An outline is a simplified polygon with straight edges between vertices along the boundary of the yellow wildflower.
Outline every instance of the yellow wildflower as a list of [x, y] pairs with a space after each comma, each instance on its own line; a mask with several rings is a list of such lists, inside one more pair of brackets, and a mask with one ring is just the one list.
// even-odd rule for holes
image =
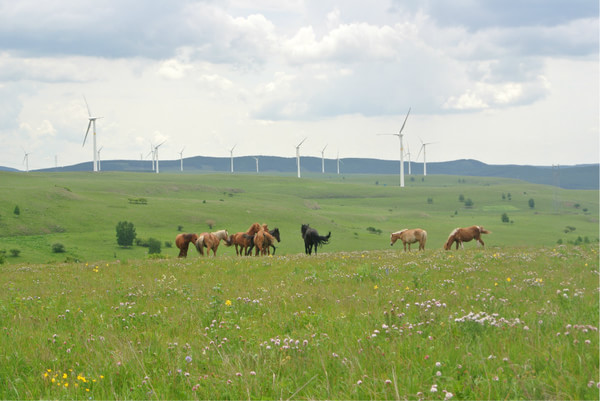
[[225, 305], [227, 306], [231, 306], [232, 304], [232, 302], [228, 299], [227, 301], [226, 299]]

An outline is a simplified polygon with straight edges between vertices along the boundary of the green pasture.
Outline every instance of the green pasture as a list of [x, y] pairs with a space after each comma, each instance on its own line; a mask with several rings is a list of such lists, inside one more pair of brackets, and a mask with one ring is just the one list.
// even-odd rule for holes
[[[207, 222], [215, 222], [212, 231], [225, 228], [231, 233], [245, 230], [254, 222], [268, 223], [270, 227], [280, 227], [282, 238], [276, 254], [286, 255], [304, 252], [299, 225], [309, 223], [323, 234], [332, 231], [331, 243], [323, 248], [324, 252], [372, 250], [389, 248], [389, 233], [404, 228], [421, 227], [429, 232], [427, 250], [440, 249], [450, 231], [458, 226], [481, 225], [493, 232], [483, 238], [489, 247], [551, 246], [558, 243], [598, 243], [598, 191], [566, 190], [508, 179], [446, 176], [408, 177], [405, 188], [398, 188], [398, 176], [328, 175], [314, 174], [301, 178], [279, 175], [227, 174], [73, 173], [0, 173], [0, 249], [6, 252], [5, 263], [39, 263], [69, 261], [129, 260], [146, 257], [147, 247], [120, 248], [116, 242], [116, 226], [119, 221], [133, 221], [139, 239], [155, 238], [173, 244], [171, 248], [163, 245], [161, 251], [164, 256], [177, 257], [174, 239], [180, 227], [184, 232], [210, 232]], [[235, 250], [221, 245], [219, 255], [233, 255]], [[65, 253], [52, 253], [54, 243], [64, 244]], [[458, 200], [460, 196], [473, 202], [470, 208]], [[507, 214], [509, 222], [503, 223], [500, 216]], [[534, 199], [535, 207], [529, 208], [528, 199]], [[18, 250], [18, 256], [12, 256], [11, 250]], [[189, 257], [200, 257], [194, 250]], [[21, 214], [13, 213], [17, 205]], [[143, 198], [146, 203], [135, 203]]]
[[215, 258], [145, 260], [35, 265], [7, 265], [0, 269], [0, 318], [2, 322], [0, 378], [0, 399], [322, 399], [425, 400], [474, 399], [598, 400], [599, 373], [598, 316], [598, 247], [562, 245], [554, 247], [517, 248], [403, 253], [392, 250], [338, 252], [315, 256], [291, 255], [260, 258], [243, 258], [226, 255]]

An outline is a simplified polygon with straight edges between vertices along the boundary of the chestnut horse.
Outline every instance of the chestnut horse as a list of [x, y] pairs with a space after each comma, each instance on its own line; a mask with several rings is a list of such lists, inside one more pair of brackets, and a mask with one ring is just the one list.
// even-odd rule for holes
[[410, 245], [414, 243], [419, 242], [419, 250], [425, 250], [425, 246], [427, 238], [427, 232], [419, 228], [415, 229], [405, 229], [392, 233], [390, 237], [391, 242], [390, 245], [391, 247], [399, 238], [403, 243], [404, 247], [404, 251], [406, 252], [408, 243], [408, 250], [410, 253]]
[[[260, 223], [253, 223], [246, 232], [239, 232], [234, 234], [230, 236], [226, 242], [226, 246], [235, 245], [236, 255], [246, 255], [248, 248], [253, 246], [253, 237], [261, 228]], [[239, 247], [239, 253], [238, 250], [238, 245]]]
[[269, 231], [265, 223], [262, 230], [258, 231], [254, 236], [253, 244], [247, 252], [250, 253], [253, 246], [256, 246], [256, 250], [255, 255], [261, 254], [262, 255], [270, 255], [270, 248], [273, 247], [273, 254], [275, 254], [276, 248], [274, 244], [276, 239], [280, 243], [280, 233], [278, 227], [273, 230], [270, 230]]
[[176, 245], [180, 250], [178, 257], [183, 258], [187, 257], [187, 254], [189, 247], [190, 242], [195, 244], [199, 236], [195, 233], [182, 233], [177, 235], [175, 241]]
[[464, 248], [463, 242], [468, 242], [474, 239], [478, 241], [482, 246], [486, 246], [481, 238], [481, 234], [487, 234], [492, 233], [480, 226], [472, 226], [464, 228], [457, 228], [452, 231], [449, 236], [447, 241], [444, 246], [444, 250], [450, 250], [453, 244], [456, 243], [456, 250], [459, 247]]
[[207, 257], [212, 249], [214, 257], [215, 255], [221, 240], [224, 240], [227, 244], [229, 236], [227, 230], [221, 230], [216, 232], [210, 233], [204, 233], [200, 234], [195, 244], [198, 251], [201, 255], [204, 255], [204, 248], [207, 247]]

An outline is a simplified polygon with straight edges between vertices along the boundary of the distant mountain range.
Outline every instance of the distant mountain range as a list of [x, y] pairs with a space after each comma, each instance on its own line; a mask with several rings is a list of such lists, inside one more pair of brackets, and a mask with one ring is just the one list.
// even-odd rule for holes
[[[427, 173], [466, 176], [499, 177], [518, 179], [534, 183], [559, 186], [566, 189], [599, 189], [600, 177], [599, 179], [600, 164], [592, 164], [554, 167], [550, 166], [507, 165], [490, 165], [471, 159], [427, 163]], [[359, 158], [340, 158], [340, 174], [399, 174], [399, 161]], [[194, 173], [227, 172], [231, 171], [231, 159], [227, 157], [209, 157], [198, 156], [183, 159], [184, 173]], [[296, 173], [296, 159], [273, 156], [259, 156], [259, 172], [264, 173]], [[152, 172], [152, 162], [148, 160], [140, 161], [132, 160], [101, 160], [101, 171], [117, 171]], [[251, 156], [234, 157], [234, 172], [256, 172], [256, 159]], [[322, 165], [321, 157], [301, 157], [301, 172], [320, 173]], [[37, 170], [42, 172], [72, 171], [92, 171], [92, 161], [63, 167]], [[180, 172], [180, 160], [160, 160], [159, 165], [160, 172]], [[325, 171], [329, 173], [337, 173], [337, 160], [325, 159]], [[411, 167], [413, 175], [423, 175], [423, 163], [413, 163]], [[0, 170], [13, 171], [19, 170], [0, 167]], [[405, 173], [408, 173], [408, 163], [405, 161]]]

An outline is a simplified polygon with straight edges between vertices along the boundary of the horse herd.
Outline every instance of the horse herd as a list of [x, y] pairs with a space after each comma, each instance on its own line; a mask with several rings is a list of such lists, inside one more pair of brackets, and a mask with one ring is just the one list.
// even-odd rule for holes
[[[205, 232], [200, 234], [192, 233], [183, 233], [176, 236], [176, 245], [180, 251], [178, 256], [186, 258], [189, 247], [189, 243], [193, 243], [200, 254], [209, 256], [211, 250], [214, 257], [222, 240], [227, 247], [234, 246], [236, 251], [236, 255], [251, 255], [254, 249], [256, 255], [271, 255], [271, 248], [274, 255], [276, 250], [275, 241], [281, 242], [279, 228], [270, 231], [267, 224], [253, 223], [247, 231], [230, 235], [226, 229], [214, 232]], [[456, 228], [450, 234], [443, 248], [449, 251], [454, 243], [457, 248], [464, 248], [463, 242], [468, 242], [474, 239], [484, 246], [481, 235], [491, 233], [479, 225], [462, 228]], [[427, 232], [422, 229], [405, 229], [392, 233], [390, 239], [390, 245], [394, 245], [397, 240], [402, 240], [404, 247], [404, 251], [410, 251], [410, 245], [419, 242], [419, 250], [425, 250], [427, 238]], [[305, 246], [305, 253], [309, 255], [314, 251], [316, 255], [318, 247], [328, 243], [331, 236], [331, 231], [325, 236], [320, 235], [315, 229], [306, 224], [302, 224], [301, 231]]]

